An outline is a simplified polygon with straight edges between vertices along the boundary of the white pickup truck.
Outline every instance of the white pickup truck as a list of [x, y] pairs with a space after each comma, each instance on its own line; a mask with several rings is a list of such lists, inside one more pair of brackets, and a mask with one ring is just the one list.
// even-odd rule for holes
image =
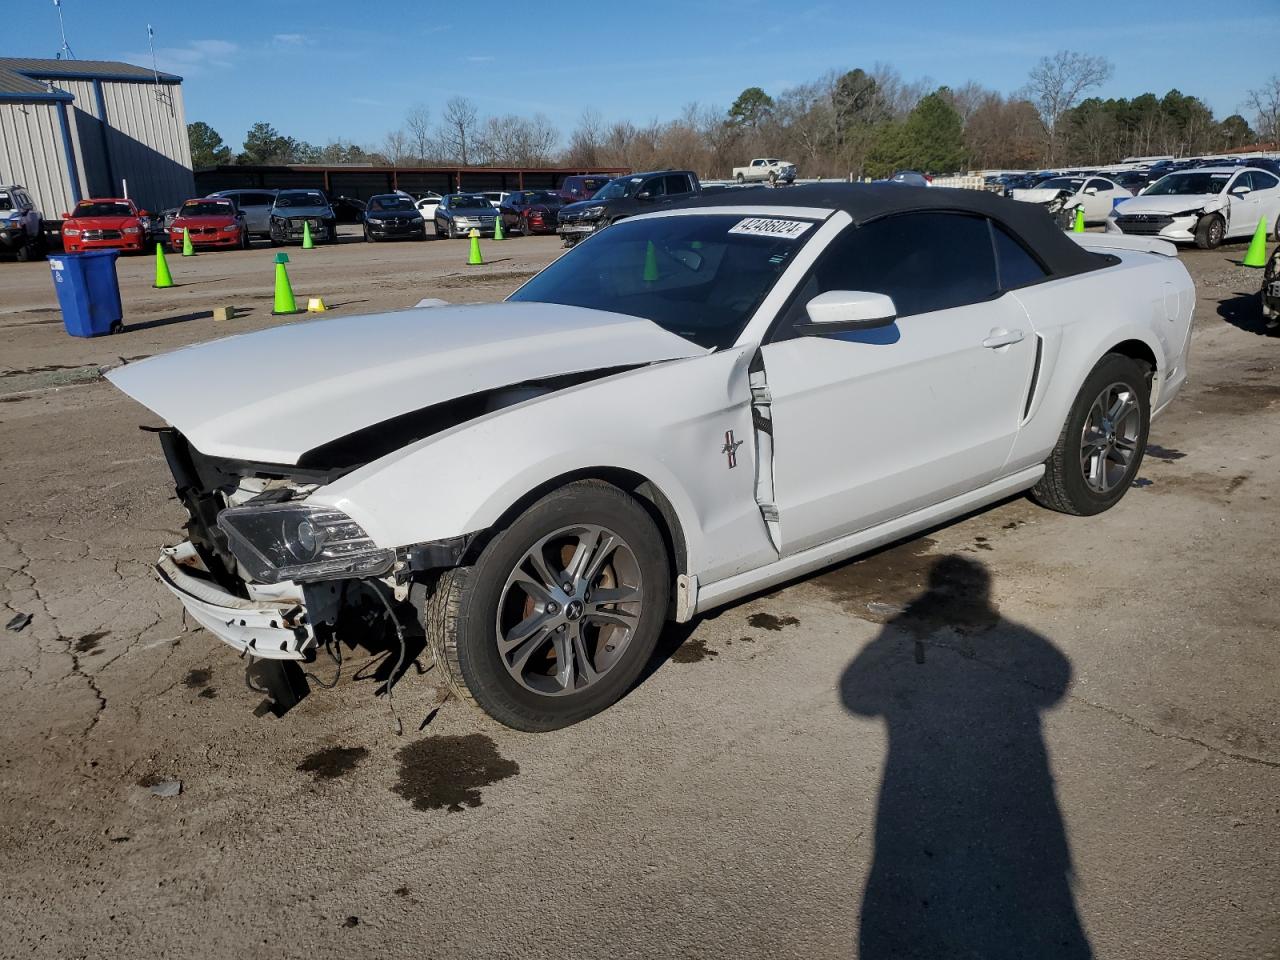
[[775, 179], [791, 183], [796, 179], [796, 169], [795, 165], [783, 160], [768, 158], [757, 158], [752, 160], [748, 166], [733, 168], [733, 178], [739, 183], [750, 181], [769, 180], [771, 173], [776, 175]]

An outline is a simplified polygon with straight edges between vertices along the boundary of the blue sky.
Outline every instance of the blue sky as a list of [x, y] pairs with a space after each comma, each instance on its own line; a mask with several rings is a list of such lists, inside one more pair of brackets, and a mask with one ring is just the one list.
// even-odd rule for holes
[[[890, 62], [908, 79], [925, 78], [957, 86], [971, 79], [1007, 93], [1021, 86], [1037, 58], [1063, 48], [1107, 56], [1115, 64], [1115, 76], [1099, 93], [1118, 97], [1177, 88], [1205, 99], [1220, 118], [1243, 108], [1246, 91], [1277, 70], [1275, 53], [1280, 47], [1280, 3], [1271, 0], [1221, 7], [1198, 0], [1161, 0], [1159, 4], [1076, 3], [1057, 8], [992, 0], [838, 3], [785, 0], [735, 0], [731, 3], [655, 0], [616, 4], [346, 0], [62, 0], [70, 44], [80, 59], [121, 59], [149, 66], [146, 25], [153, 24], [160, 68], [183, 76], [188, 120], [206, 120], [236, 149], [250, 123], [265, 119], [287, 134], [319, 144], [339, 138], [375, 145], [416, 103], [427, 105], [436, 119], [449, 96], [468, 95], [483, 114], [544, 112], [567, 134], [588, 105], [606, 119], [670, 119], [691, 101], [726, 107], [743, 88], [757, 84], [772, 93], [832, 70]], [[5, 0], [10, 40], [21, 37], [22, 49], [0, 49], [0, 56], [53, 56], [60, 44], [53, 0]]]

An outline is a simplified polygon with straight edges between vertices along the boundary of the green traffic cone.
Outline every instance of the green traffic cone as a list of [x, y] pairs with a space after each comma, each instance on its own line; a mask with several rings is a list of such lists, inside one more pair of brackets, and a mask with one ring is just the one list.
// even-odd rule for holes
[[503, 220], [500, 213], [495, 220], [494, 239], [496, 241], [500, 241], [505, 239], [503, 228]]
[[1258, 268], [1266, 267], [1266, 218], [1262, 217], [1259, 222], [1243, 261], [1243, 266]]
[[155, 281], [153, 285], [156, 289], [173, 287], [174, 283], [164, 255], [163, 244], [157, 241], [156, 248]]
[[643, 270], [642, 279], [647, 283], [656, 282], [659, 278], [659, 272], [656, 257], [656, 251], [653, 242], [649, 241], [647, 245]]
[[314, 243], [310, 232], [309, 221], [304, 221], [304, 227], [302, 245], [302, 249], [309, 250], [314, 248]]
[[469, 232], [470, 242], [470, 249], [468, 261], [468, 265], [482, 265], [484, 261], [481, 252], [479, 238], [479, 231], [474, 228]]
[[184, 228], [183, 235], [183, 241], [182, 256], [186, 257], [195, 256], [195, 251], [190, 236], [188, 228]]
[[294, 314], [298, 312], [295, 300], [285, 266], [288, 261], [288, 255], [282, 252], [276, 255], [275, 262], [275, 281], [273, 315], [281, 315]]
[[1073, 232], [1078, 233], [1085, 233], [1085, 221], [1083, 208], [1077, 206], [1073, 228]]

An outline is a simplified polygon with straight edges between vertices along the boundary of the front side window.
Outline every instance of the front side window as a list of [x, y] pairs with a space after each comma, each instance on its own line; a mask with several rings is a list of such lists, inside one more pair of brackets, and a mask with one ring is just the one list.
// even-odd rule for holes
[[732, 214], [625, 220], [568, 252], [529, 281], [509, 299], [518, 302], [542, 302], [589, 308], [644, 318], [673, 333], [710, 349], [733, 345], [758, 306], [817, 227], [812, 221]]
[[818, 288], [803, 300], [832, 289], [884, 293], [893, 299], [899, 316], [905, 317], [978, 302], [995, 296], [999, 290], [995, 259], [986, 218], [952, 213], [914, 213], [890, 217], [844, 231], [824, 253], [813, 273]]

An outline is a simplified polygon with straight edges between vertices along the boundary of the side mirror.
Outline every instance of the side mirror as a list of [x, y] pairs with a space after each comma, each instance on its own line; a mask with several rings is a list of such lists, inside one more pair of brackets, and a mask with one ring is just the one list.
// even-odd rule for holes
[[846, 332], [874, 329], [892, 325], [897, 317], [896, 307], [891, 297], [875, 292], [835, 290], [820, 294], [807, 302], [806, 309], [809, 322], [796, 324], [796, 331], [803, 336], [820, 336]]
[[67, 212], [62, 212], [61, 217], [63, 219], [70, 219], [70, 214]]
[[138, 217], [149, 217], [150, 213], [144, 209], [138, 211]]
[[1095, 195], [1099, 192], [1096, 187], [1088, 187], [1084, 190], [1084, 194], [1092, 196]]
[[1235, 195], [1242, 196], [1251, 192], [1252, 192], [1252, 188], [1245, 185], [1241, 185], [1234, 187], [1230, 192]]
[[636, 199], [639, 200], [647, 201], [652, 199], [652, 194], [648, 191], [641, 191], [636, 195]]

